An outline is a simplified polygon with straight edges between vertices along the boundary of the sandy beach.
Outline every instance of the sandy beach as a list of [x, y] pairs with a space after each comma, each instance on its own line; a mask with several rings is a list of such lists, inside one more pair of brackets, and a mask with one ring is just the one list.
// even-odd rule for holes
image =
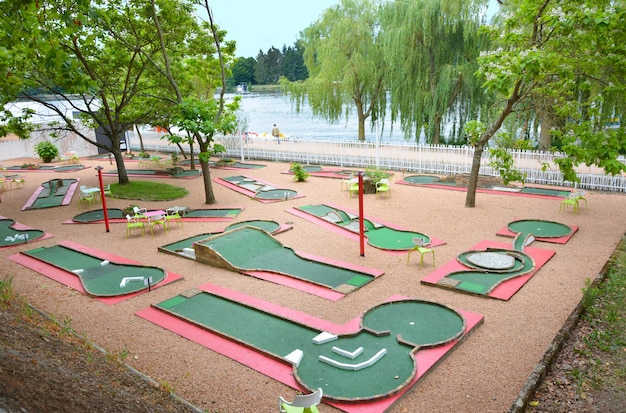
[[[158, 247], [196, 234], [220, 231], [230, 222], [197, 222], [174, 225], [164, 234], [127, 237], [125, 224], [111, 224], [110, 233], [101, 224], [63, 224], [82, 211], [76, 195], [68, 206], [25, 211], [21, 209], [41, 183], [56, 178], [73, 178], [90, 187], [99, 185], [95, 166], [111, 169], [108, 160], [80, 160], [88, 168], [73, 172], [24, 172], [26, 187], [1, 192], [0, 215], [54, 235], [48, 239], [0, 251], [3, 265], [0, 277], [12, 276], [15, 290], [35, 306], [59, 319], [70, 319], [72, 327], [112, 354], [127, 353], [126, 363], [157, 381], [168, 382], [176, 393], [198, 407], [211, 412], [242, 412], [275, 411], [279, 394], [290, 400], [297, 391], [226, 357], [136, 316], [136, 312], [205, 283], [210, 283], [342, 325], [394, 295], [434, 301], [451, 307], [484, 315], [484, 322], [397, 402], [389, 412], [507, 412], [561, 327], [580, 301], [586, 280], [597, 277], [626, 230], [626, 211], [623, 194], [587, 191], [588, 208], [575, 215], [571, 209], [559, 213], [559, 199], [518, 196], [505, 192], [477, 193], [476, 208], [464, 208], [466, 192], [397, 184], [403, 173], [394, 174], [390, 198], [365, 195], [364, 215], [443, 240], [446, 244], [436, 247], [436, 266], [444, 265], [482, 240], [512, 242], [495, 234], [513, 220], [534, 219], [553, 221], [579, 228], [567, 244], [557, 244], [535, 241], [533, 247], [556, 251], [553, 257], [508, 302], [421, 284], [420, 280], [435, 269], [428, 259], [420, 270], [417, 258], [406, 264], [406, 254], [394, 254], [365, 245], [365, 256], [360, 256], [359, 243], [288, 212], [289, 208], [311, 204], [329, 203], [358, 211], [358, 197], [350, 197], [337, 179], [310, 176], [306, 182], [294, 182], [286, 163], [247, 160], [265, 167], [253, 170], [211, 169], [212, 179], [243, 174], [297, 191], [303, 198], [264, 204], [214, 182], [217, 204], [205, 205], [202, 180], [161, 178], [163, 182], [189, 189], [188, 197], [169, 202], [136, 202], [147, 209], [183, 205], [192, 208], [245, 208], [232, 222], [254, 219], [271, 219], [294, 228], [276, 236], [281, 243], [295, 250], [384, 271], [384, 276], [335, 302], [291, 288], [159, 252]], [[183, 279], [110, 306], [24, 267], [6, 258], [21, 251], [58, 244], [65, 239], [180, 274]], [[108, 198], [108, 208], [125, 208], [134, 201]], [[39, 161], [22, 159], [2, 162], [6, 166]], [[336, 412], [335, 408], [322, 403], [320, 412]], [[115, 183], [118, 178], [106, 176], [103, 183]]]

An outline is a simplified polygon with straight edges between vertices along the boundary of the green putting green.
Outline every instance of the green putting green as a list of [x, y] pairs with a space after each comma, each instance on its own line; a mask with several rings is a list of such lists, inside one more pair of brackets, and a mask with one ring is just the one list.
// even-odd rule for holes
[[[566, 225], [551, 221], [537, 220], [518, 220], [508, 224], [509, 231], [517, 234], [512, 243], [512, 248], [487, 246], [483, 249], [476, 247], [457, 256], [457, 262], [463, 265], [464, 269], [446, 273], [437, 271], [423, 278], [421, 282], [481, 295], [487, 295], [495, 298], [508, 299], [526, 282], [525, 276], [531, 275], [552, 257], [555, 251], [543, 250], [525, 250], [537, 238], [544, 239], [565, 237], [572, 234], [573, 229]], [[499, 292], [495, 292], [497, 287], [501, 287]], [[507, 284], [508, 281], [515, 281]]]
[[[535, 262], [531, 257], [520, 251], [514, 251], [503, 249], [490, 249], [486, 251], [467, 251], [459, 255], [457, 259], [464, 265], [478, 271], [461, 271], [449, 273], [446, 277], [452, 283], [457, 283], [453, 286], [457, 289], [479, 294], [486, 294], [504, 281], [530, 273], [535, 269]], [[498, 265], [499, 262], [505, 262], [507, 265]], [[480, 265], [481, 259], [484, 264]]]
[[61, 206], [64, 203], [66, 196], [69, 196], [68, 191], [77, 185], [78, 180], [74, 179], [55, 179], [42, 183], [38, 189], [37, 195], [35, 199], [31, 199], [24, 209], [37, 209]]
[[[394, 229], [364, 218], [364, 231], [368, 244], [381, 249], [404, 251], [409, 250], [414, 247], [413, 238], [420, 238], [424, 240], [424, 244], [430, 243], [431, 239], [427, 235], [417, 232]], [[295, 208], [352, 232], [359, 233], [360, 231], [358, 216], [353, 215], [339, 209], [324, 204], [308, 205]]]
[[[195, 209], [189, 211], [183, 216], [187, 218], [201, 218], [224, 217], [234, 218], [243, 210], [240, 208], [232, 208], [230, 209]], [[96, 209], [94, 210], [87, 211], [73, 217], [72, 220], [76, 222], [80, 222], [84, 223], [95, 222], [104, 220], [104, 209]], [[122, 209], [115, 208], [107, 208], [108, 219], [125, 219], [125, 215]]]
[[230, 217], [234, 218], [243, 210], [240, 208], [232, 208], [230, 209], [193, 209], [185, 213], [184, 217]]
[[412, 176], [408, 176], [404, 177], [404, 181], [416, 184], [427, 184], [438, 183], [439, 185], [439, 178], [435, 176], [421, 175], [410, 175]]
[[[142, 169], [126, 169], [127, 174], [137, 176], [167, 176], [173, 178], [180, 178], [197, 177], [201, 175], [201, 171], [193, 169], [191, 170], [180, 170], [176, 173], [170, 173], [166, 170]], [[109, 174], [117, 174], [117, 170], [113, 170], [106, 172]]]
[[566, 225], [557, 222], [541, 220], [517, 220], [508, 224], [508, 229], [515, 233], [520, 233], [531, 234], [536, 237], [545, 238], [559, 238], [571, 234], [572, 228]]
[[212, 265], [232, 267], [234, 271], [269, 271], [297, 278], [343, 292], [351, 291], [368, 283], [375, 278], [370, 274], [304, 258], [299, 255], [290, 248], [284, 246], [268, 233], [258, 228], [246, 226], [219, 234], [196, 243], [196, 259]]
[[102, 297], [119, 296], [144, 290], [166, 279], [166, 272], [162, 269], [157, 267], [127, 264], [118, 264], [60, 245], [50, 247], [34, 249], [22, 253], [66, 271], [74, 273], [80, 280], [86, 292], [92, 295]]
[[[463, 185], [457, 185], [456, 182], [429, 175], [411, 175], [403, 178], [404, 181], [414, 184], [419, 184], [424, 185], [431, 184], [453, 186], [465, 186]], [[571, 193], [564, 190], [545, 188], [527, 187], [523, 187], [514, 192], [531, 195], [537, 195], [554, 197], [565, 198]]]
[[285, 200], [296, 197], [298, 195], [296, 191], [283, 188], [278, 188], [274, 186], [245, 176], [240, 175], [238, 176], [232, 176], [221, 178], [223, 180], [243, 190], [249, 192], [253, 192], [256, 199], [269, 201], [272, 200]]
[[[94, 210], [87, 211], [73, 217], [72, 220], [76, 222], [81, 222], [85, 223], [99, 221], [104, 220], [104, 209], [96, 209]], [[121, 209], [113, 208], [107, 208], [107, 214], [109, 219], [122, 219], [126, 217]]]
[[262, 229], [269, 233], [273, 233], [280, 228], [280, 224], [274, 221], [266, 220], [250, 220], [248, 221], [244, 221], [237, 223], [232, 224], [227, 227], [226, 231], [234, 230], [235, 229], [246, 226], [250, 226]]
[[394, 394], [410, 384], [417, 373], [418, 368], [414, 353], [421, 349], [439, 347], [457, 340], [465, 331], [467, 324], [463, 316], [450, 308], [432, 302], [408, 299], [386, 303], [372, 308], [363, 315], [361, 322], [361, 330], [348, 334], [336, 335], [320, 331], [285, 317], [281, 317], [223, 297], [197, 290], [194, 294], [179, 295], [156, 305], [159, 309], [280, 360], [290, 363], [292, 355], [299, 353], [301, 358], [293, 366], [295, 379], [304, 387], [312, 390], [323, 386], [325, 397], [333, 400], [353, 402], [380, 399]]
[[0, 221], [0, 247], [10, 246], [27, 243], [41, 237], [45, 234], [44, 231], [33, 229], [16, 229], [15, 226], [16, 222], [13, 219], [3, 218]]
[[[163, 252], [172, 253], [180, 253], [184, 251], [184, 249], [193, 249], [193, 243], [197, 242], [221, 233], [221, 232], [208, 233], [200, 234], [159, 247], [158, 250]], [[274, 221], [262, 220], [250, 220], [232, 224], [225, 229], [226, 231], [245, 226], [251, 226], [260, 228], [272, 234], [280, 228], [280, 224]]]
[[270, 190], [259, 191], [255, 194], [255, 198], [270, 200], [271, 199], [286, 199], [295, 197], [298, 193], [296, 191], [287, 189], [274, 189]]

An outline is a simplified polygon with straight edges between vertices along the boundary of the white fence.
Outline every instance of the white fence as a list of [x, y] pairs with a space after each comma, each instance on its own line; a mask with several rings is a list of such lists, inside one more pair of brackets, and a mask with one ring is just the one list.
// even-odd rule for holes
[[[31, 138], [24, 140], [16, 140], [0, 141], [0, 161], [3, 161], [20, 158], [39, 158], [34, 149], [36, 144], [42, 141], [49, 141], [56, 145], [61, 156], [70, 152], [80, 157], [94, 155], [98, 153], [97, 148], [74, 133], [62, 133], [59, 137], [55, 138], [51, 137], [47, 131], [42, 130], [31, 133]], [[85, 128], [82, 132], [95, 141], [95, 134], [94, 130]]]
[[[225, 146], [227, 152], [221, 156], [245, 160], [266, 160], [282, 162], [296, 162], [306, 165], [325, 165], [354, 168], [376, 167], [389, 170], [441, 175], [466, 174], [470, 172], [474, 151], [472, 147], [466, 147], [435, 145], [419, 145], [408, 143], [382, 143], [377, 146], [370, 142], [323, 141], [296, 139], [283, 141], [279, 144], [273, 140], [258, 138], [245, 141], [239, 136], [217, 137], [217, 142]], [[556, 158], [566, 155], [544, 151], [510, 151], [515, 160], [515, 168], [527, 174], [526, 182], [530, 183], [563, 186], [573, 186], [572, 182], [564, 182], [562, 176], [554, 162]], [[605, 174], [601, 168], [582, 166], [576, 169], [581, 181], [576, 187], [595, 190], [626, 192], [626, 175], [611, 176]], [[157, 134], [151, 133], [143, 133], [144, 148], [148, 151], [165, 152], [173, 152], [178, 150], [176, 146], [170, 145]], [[499, 176], [499, 172], [490, 166], [489, 151], [484, 151], [481, 161], [480, 175]], [[132, 133], [128, 133], [127, 138], [131, 150], [139, 151], [139, 139]], [[620, 157], [620, 162], [625, 163], [624, 157]]]

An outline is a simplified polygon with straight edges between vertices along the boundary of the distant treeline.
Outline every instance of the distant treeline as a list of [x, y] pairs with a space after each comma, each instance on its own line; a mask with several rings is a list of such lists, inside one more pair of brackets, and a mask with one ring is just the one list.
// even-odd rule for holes
[[229, 86], [235, 86], [244, 82], [250, 85], [259, 85], [276, 84], [280, 77], [284, 76], [291, 81], [302, 80], [308, 78], [308, 72], [304, 64], [303, 57], [303, 49], [296, 44], [292, 47], [283, 46], [282, 51], [272, 46], [265, 54], [261, 49], [256, 58], [250, 57], [246, 58], [240, 57], [235, 60], [231, 68], [232, 72], [232, 77], [228, 79]]

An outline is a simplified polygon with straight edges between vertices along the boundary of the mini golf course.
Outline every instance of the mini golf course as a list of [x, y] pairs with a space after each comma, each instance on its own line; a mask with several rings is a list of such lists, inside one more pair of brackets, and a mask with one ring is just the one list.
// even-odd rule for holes
[[[489, 185], [480, 187], [480, 184], [477, 192], [492, 193], [502, 193], [512, 195], [517, 195], [541, 197], [552, 198], [566, 198], [570, 195], [570, 191], [546, 188], [532, 187], [525, 186], [520, 188], [513, 188], [501, 186], [493, 186]], [[467, 190], [467, 186], [456, 182], [452, 177], [441, 178], [441, 177], [429, 175], [411, 175], [403, 178], [398, 184], [417, 185], [435, 188]]]
[[39, 171], [46, 172], [71, 172], [79, 170], [86, 169], [85, 165], [77, 164], [72, 164], [70, 165], [62, 165], [58, 166], [44, 165], [39, 165], [35, 168], [28, 167], [22, 166], [12, 166], [6, 167], [6, 170], [14, 171], [27, 172], [35, 172]]
[[157, 248], [161, 252], [177, 255], [195, 260], [195, 251], [193, 248], [193, 244], [221, 233], [241, 227], [248, 226], [259, 228], [273, 235], [283, 232], [292, 228], [291, 226], [282, 226], [277, 222], [269, 220], [249, 220], [236, 223], [228, 226], [222, 231], [218, 231], [200, 234], [187, 238], [162, 246]]
[[240, 273], [272, 273], [290, 277], [328, 289], [341, 294], [347, 294], [369, 283], [383, 273], [371, 271], [352, 269], [329, 262], [325, 262], [305, 256], [288, 247], [284, 246], [267, 232], [260, 228], [246, 225], [213, 236], [193, 243], [196, 261]]
[[[359, 172], [356, 170], [349, 170], [345, 169], [328, 167], [313, 165], [303, 165], [302, 168], [311, 176], [328, 178], [341, 179], [346, 179], [351, 176], [355, 175]], [[286, 172], [293, 175], [293, 169]]]
[[31, 250], [22, 253], [28, 256], [75, 274], [80, 280], [86, 292], [94, 296], [117, 296], [136, 292], [146, 289], [163, 281], [166, 277], [165, 271], [161, 268], [149, 266], [125, 264], [118, 264], [60, 245], [49, 247], [44, 247]]
[[[186, 212], [182, 217], [183, 222], [209, 222], [228, 221], [234, 219], [237, 215], [243, 211], [243, 208], [216, 208], [214, 209], [192, 209]], [[104, 209], [96, 209], [81, 213], [73, 217], [71, 221], [66, 221], [65, 223], [104, 223]], [[107, 214], [111, 223], [127, 223], [127, 220], [122, 209], [114, 208], [107, 208]]]
[[114, 304], [138, 294], [181, 279], [180, 275], [169, 273], [158, 267], [141, 265], [135, 261], [103, 252], [69, 241], [64, 241], [56, 246], [39, 248], [13, 255], [8, 258], [49, 278], [82, 292], [93, 296], [99, 300], [108, 304]]
[[208, 166], [223, 169], [249, 169], [247, 170], [264, 168], [265, 165], [246, 163], [237, 161], [228, 162], [218, 161], [211, 161]]
[[511, 245], [485, 241], [458, 255], [456, 262], [451, 262], [441, 267], [421, 280], [422, 284], [428, 284], [473, 294], [506, 300], [510, 299], [555, 253], [554, 251], [529, 247], [531, 243], [538, 239], [544, 241], [569, 239], [577, 229], [557, 222], [538, 220], [518, 220], [508, 224], [507, 231], [499, 231], [504, 235], [515, 237]]
[[[431, 239], [428, 235], [419, 232], [397, 229], [365, 217], [363, 218], [364, 234], [369, 245], [381, 249], [392, 251], [407, 251], [414, 247], [413, 238], [421, 238], [425, 244], [432, 246], [443, 245], [443, 241]], [[290, 212], [296, 215], [313, 222], [329, 225], [334, 228], [337, 228], [354, 236], [360, 234], [360, 224], [358, 215], [342, 209], [326, 204], [318, 204], [316, 205], [309, 205], [293, 208]]]
[[285, 201], [287, 200], [301, 197], [295, 190], [280, 188], [273, 184], [257, 180], [247, 176], [239, 175], [216, 179], [215, 182], [248, 196], [261, 202], [270, 202]]
[[[201, 171], [193, 169], [185, 170], [180, 167], [170, 167], [172, 168], [158, 169], [126, 169], [128, 176], [139, 177], [165, 177], [181, 179], [191, 179], [200, 177], [202, 175]], [[118, 176], [118, 170], [111, 170], [102, 174], [105, 176]]]
[[216, 286], [209, 284], [173, 297], [135, 314], [215, 350], [290, 386], [311, 391], [323, 387], [325, 402], [347, 412], [377, 412], [384, 411], [457, 345], [484, 319], [481, 315], [452, 309], [437, 303], [396, 296], [386, 302], [376, 306], [344, 325], [339, 325]]
[[69, 204], [70, 203], [79, 181], [76, 179], [54, 179], [49, 181], [42, 183], [29, 199], [23, 207], [22, 210], [47, 208], [60, 206]]
[[0, 248], [6, 248], [28, 243], [39, 239], [43, 239], [46, 235], [44, 231], [39, 230], [28, 227], [13, 220], [5, 217], [0, 216]]

